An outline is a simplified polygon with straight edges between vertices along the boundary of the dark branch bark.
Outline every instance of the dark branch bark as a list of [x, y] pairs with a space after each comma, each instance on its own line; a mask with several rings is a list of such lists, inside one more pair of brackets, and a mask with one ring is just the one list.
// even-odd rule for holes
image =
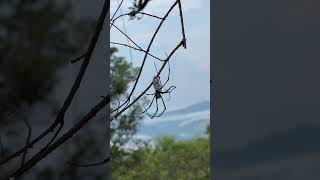
[[[160, 19], [164, 19], [158, 16], [147, 13], [141, 12], [136, 13], [139, 14], [140, 14], [149, 16], [155, 18], [162, 20]], [[111, 21], [111, 25], [112, 24], [119, 18], [124, 16], [128, 16], [132, 14], [130, 13], [124, 13], [126, 14], [122, 14], [118, 16]]]
[[[26, 120], [23, 116], [23, 120], [27, 127], [28, 131], [25, 145], [28, 145], [30, 142], [31, 137], [32, 133], [32, 128], [30, 124], [27, 119]], [[25, 151], [24, 152], [22, 156], [21, 163], [21, 167], [24, 165], [26, 157], [28, 151], [27, 150]]]
[[186, 47], [186, 39], [184, 27], [184, 23], [182, 9], [181, 0], [176, 0], [178, 1], [179, 9], [180, 21], [182, 30], [183, 42], [184, 42], [183, 46], [186, 50], [187, 45]]
[[128, 39], [136, 46], [140, 49], [142, 50], [142, 49], [136, 42], [131, 39], [133, 38], [131, 38], [124, 32], [118, 27], [116, 25], [112, 24], [110, 25], [114, 27], [117, 29], [117, 30], [125, 36], [126, 36], [127, 40]]
[[85, 57], [87, 54], [86, 53], [70, 61], [72, 64], [77, 62]]
[[78, 164], [71, 162], [67, 162], [68, 164], [73, 166], [80, 167], [89, 167], [102, 165], [108, 163], [110, 161], [110, 157], [105, 158], [103, 161], [97, 163], [89, 164]]
[[165, 61], [155, 56], [150, 53], [149, 53], [145, 50], [137, 48], [134, 47], [123, 43], [111, 42], [109, 43], [111, 44], [123, 46], [125, 46], [132, 49], [146, 53], [150, 56], [160, 61]]
[[82, 129], [84, 125], [85, 125], [97, 115], [97, 113], [101, 111], [106, 105], [110, 103], [110, 95], [107, 95], [106, 97], [95, 106], [78, 122], [64, 134], [58, 139], [46, 148], [43, 149], [34, 156], [30, 160], [25, 163], [23, 167], [20, 168], [13, 173], [9, 176], [2, 179], [3, 180], [8, 180], [13, 177], [16, 178], [20, 177], [23, 174], [38, 163], [40, 161], [48, 155], [59, 147], [68, 140], [80, 130]]

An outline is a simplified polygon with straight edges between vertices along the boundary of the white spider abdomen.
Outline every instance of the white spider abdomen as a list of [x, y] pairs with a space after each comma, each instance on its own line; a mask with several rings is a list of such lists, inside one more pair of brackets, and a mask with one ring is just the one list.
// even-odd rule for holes
[[161, 90], [162, 86], [161, 88], [160, 78], [158, 76], [154, 76], [153, 81], [153, 86], [156, 91], [161, 91]]

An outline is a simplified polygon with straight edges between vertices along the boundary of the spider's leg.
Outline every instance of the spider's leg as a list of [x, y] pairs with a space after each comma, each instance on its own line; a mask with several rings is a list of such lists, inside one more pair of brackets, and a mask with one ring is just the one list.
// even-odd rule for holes
[[155, 93], [150, 93], [152, 94], [145, 94], [148, 95], [155, 95]]
[[151, 115], [147, 114], [147, 112], [151, 107], [154, 101], [155, 97], [155, 94], [151, 102], [147, 108], [144, 107], [144, 111], [140, 113], [137, 114], [143, 114], [144, 113], [148, 115], [149, 116]]
[[170, 87], [166, 90], [160, 93], [165, 94], [169, 94], [169, 102], [171, 97], [171, 93], [176, 87], [177, 86], [172, 86]]
[[160, 117], [166, 110], [166, 106], [164, 101], [161, 95], [160, 97], [161, 99], [164, 107], [163, 111], [158, 115], [155, 117]]
[[[158, 111], [158, 98], [156, 98], [156, 110], [152, 117], [151, 118], [151, 119], [155, 117]], [[160, 95], [160, 97], [161, 97], [161, 96]]]
[[170, 87], [166, 90], [161, 93], [163, 94], [169, 93], [170, 94], [176, 87], [176, 86], [172, 86]]
[[169, 61], [167, 61], [168, 63], [168, 77], [166, 81], [161, 87], [162, 88], [167, 84], [170, 78], [170, 65]]
[[155, 61], [154, 64], [157, 74], [159, 73], [156, 66]]

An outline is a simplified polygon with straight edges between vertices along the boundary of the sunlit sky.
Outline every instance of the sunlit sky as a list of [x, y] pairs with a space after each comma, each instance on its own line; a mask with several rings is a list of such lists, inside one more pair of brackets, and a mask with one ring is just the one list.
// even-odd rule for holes
[[[164, 95], [168, 111], [180, 108], [209, 99], [210, 97], [210, 88], [209, 84], [210, 78], [210, 18], [210, 0], [182, 0], [182, 7], [184, 15], [186, 37], [187, 39], [187, 49], [180, 48], [170, 61], [171, 73], [169, 82], [164, 89], [166, 89], [172, 85], [177, 87], [171, 94], [171, 100], [168, 99], [168, 95]], [[181, 28], [179, 18], [178, 7], [177, 5], [160, 30], [155, 40], [151, 49], [151, 53], [164, 59], [180, 41], [182, 37], [181, 32]], [[139, 20], [130, 20], [127, 18], [119, 19], [115, 24], [123, 30], [125, 28], [129, 36], [144, 49], [147, 49], [147, 45], [160, 21], [156, 19], [145, 16]], [[139, 81], [136, 95], [148, 86], [156, 72], [154, 64], [155, 61], [159, 70], [161, 62], [149, 57], [143, 70], [141, 79]], [[152, 0], [148, 5], [144, 12], [157, 15], [161, 17], [166, 13], [169, 8], [174, 2], [173, 0]], [[140, 66], [142, 62], [144, 54], [138, 51], [131, 50], [132, 57], [128, 48], [117, 46], [119, 50], [118, 56], [123, 56], [135, 66]], [[112, 42], [128, 43], [126, 38], [113, 27], [110, 34]], [[132, 6], [133, 0], [125, 0], [121, 9], [123, 13], [128, 12], [128, 7]], [[111, 1], [111, 16], [120, 1]], [[161, 76], [162, 83], [166, 80], [168, 73], [168, 69], [163, 70]], [[152, 88], [149, 92], [153, 92]]]

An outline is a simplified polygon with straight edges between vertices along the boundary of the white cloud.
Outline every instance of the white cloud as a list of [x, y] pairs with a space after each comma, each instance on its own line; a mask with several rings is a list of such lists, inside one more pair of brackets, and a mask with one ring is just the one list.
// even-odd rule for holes
[[192, 115], [188, 117], [188, 119], [179, 124], [179, 127], [181, 127], [185, 126], [194, 122], [201, 121], [206, 121], [210, 119], [210, 110], [206, 110], [208, 111], [203, 111], [191, 114]]
[[142, 123], [147, 124], [157, 124], [169, 122], [178, 121], [182, 121], [182, 123], [178, 125], [181, 126], [183, 126], [196, 121], [203, 119], [209, 119], [210, 117], [210, 110], [204, 110], [206, 111], [201, 111], [192, 113], [175, 115], [167, 117], [165, 116], [157, 118], [151, 119], [148, 118]]
[[[156, 14], [163, 14], [163, 10], [165, 9], [169, 9], [174, 2], [173, 0], [152, 0], [148, 6], [147, 7], [145, 11], [148, 12]], [[191, 10], [198, 9], [202, 8], [203, 2], [203, 0], [181, 0], [182, 8], [184, 13], [188, 13]]]
[[134, 137], [135, 139], [148, 140], [152, 139], [152, 137], [144, 134], [138, 134], [134, 135]]
[[190, 137], [192, 135], [189, 134], [181, 133], [177, 136], [184, 138]]

